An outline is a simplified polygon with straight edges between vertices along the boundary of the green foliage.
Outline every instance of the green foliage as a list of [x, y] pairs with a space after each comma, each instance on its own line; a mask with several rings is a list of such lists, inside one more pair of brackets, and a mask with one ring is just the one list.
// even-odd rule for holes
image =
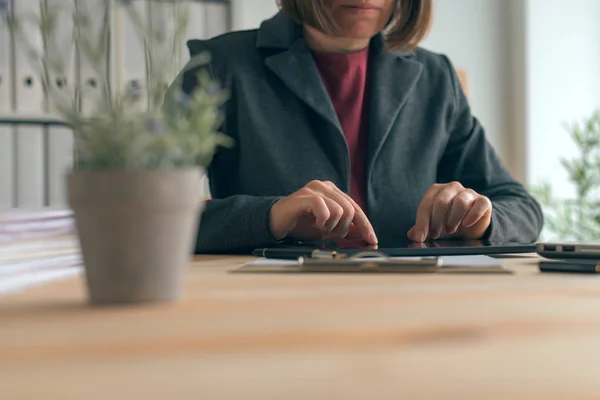
[[570, 182], [574, 185], [576, 194], [575, 198], [567, 199], [556, 197], [548, 183], [542, 184], [531, 191], [543, 207], [546, 225], [543, 233], [546, 240], [554, 239], [569, 240], [600, 240], [600, 109], [587, 120], [581, 123], [575, 123], [567, 127], [579, 153], [576, 158], [569, 160], [561, 160], [562, 166], [566, 169]]
[[[217, 131], [222, 123], [222, 105], [227, 101], [227, 92], [205, 72], [211, 55], [201, 53], [189, 61], [184, 70], [198, 72], [198, 87], [189, 97], [181, 90], [183, 75], [179, 62], [188, 24], [188, 5], [186, 0], [163, 1], [149, 0], [156, 11], [150, 20], [144, 19], [130, 1], [118, 0], [48, 0], [42, 7], [39, 15], [10, 15], [4, 19], [21, 46], [25, 49], [32, 66], [36, 69], [51, 104], [51, 111], [59, 114], [73, 129], [75, 138], [76, 169], [105, 169], [110, 170], [176, 168], [194, 165], [209, 166], [217, 146], [231, 146], [231, 139]], [[111, 60], [118, 44], [111, 43], [111, 22], [115, 15], [127, 18], [135, 29], [145, 53], [146, 82], [129, 82], [126, 88], [116, 88], [111, 83]], [[93, 69], [98, 80], [94, 91], [83, 82], [68, 86], [56, 84], [58, 77], [66, 77], [77, 48], [80, 62]], [[67, 37], [59, 35], [65, 30], [58, 27], [67, 24], [74, 27]]]

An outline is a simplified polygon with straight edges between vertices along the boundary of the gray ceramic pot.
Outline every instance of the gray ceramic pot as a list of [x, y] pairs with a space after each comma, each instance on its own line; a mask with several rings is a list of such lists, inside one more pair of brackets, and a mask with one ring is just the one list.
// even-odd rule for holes
[[74, 171], [68, 177], [68, 202], [74, 214], [85, 267], [85, 273], [89, 299], [92, 304], [127, 304], [177, 300], [181, 294], [183, 283], [193, 249], [203, 205], [201, 197], [201, 179], [203, 171], [198, 167], [171, 171]]

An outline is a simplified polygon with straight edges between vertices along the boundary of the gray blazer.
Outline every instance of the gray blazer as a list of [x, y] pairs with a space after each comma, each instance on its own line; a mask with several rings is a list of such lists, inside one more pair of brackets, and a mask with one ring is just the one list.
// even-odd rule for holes
[[[223, 130], [235, 140], [235, 147], [218, 151], [208, 171], [212, 200], [208, 201], [201, 220], [196, 249], [198, 253], [244, 251], [274, 243], [268, 229], [268, 213], [275, 201], [294, 192], [312, 180], [329, 180], [348, 193], [350, 178], [349, 158], [345, 139], [334, 109], [303, 37], [302, 27], [280, 12], [257, 30], [233, 32], [208, 40], [193, 40], [188, 43], [191, 55], [205, 50], [212, 54], [211, 69], [214, 76], [229, 89], [231, 96], [226, 106]], [[366, 151], [367, 177], [367, 214], [383, 247], [407, 240], [407, 232], [413, 225], [421, 197], [432, 184], [456, 181], [490, 198], [493, 204], [492, 224], [486, 235], [488, 240], [530, 242], [536, 241], [542, 226], [542, 216], [538, 203], [509, 174], [486, 138], [482, 126], [472, 115], [454, 69], [447, 57], [419, 48], [411, 53], [397, 54], [385, 50], [380, 34], [372, 40], [371, 63], [370, 126]], [[183, 76], [183, 89], [189, 93], [196, 86], [195, 71], [190, 71]]]

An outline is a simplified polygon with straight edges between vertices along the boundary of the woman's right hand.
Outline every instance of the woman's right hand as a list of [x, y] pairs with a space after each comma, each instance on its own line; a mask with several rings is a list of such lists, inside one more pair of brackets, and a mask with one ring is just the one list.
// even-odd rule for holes
[[301, 189], [277, 202], [271, 207], [269, 225], [272, 236], [278, 241], [288, 237], [303, 241], [332, 240], [348, 239], [353, 240], [363, 240], [372, 245], [376, 245], [378, 240], [372, 226], [363, 210], [356, 203], [352, 198], [335, 186], [332, 182], [312, 181]]

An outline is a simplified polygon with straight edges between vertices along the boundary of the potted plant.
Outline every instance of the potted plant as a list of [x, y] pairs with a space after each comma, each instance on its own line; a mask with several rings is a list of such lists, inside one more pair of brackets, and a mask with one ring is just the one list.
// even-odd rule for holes
[[[161, 7], [172, 7], [169, 17], [175, 29], [166, 30], [165, 24], [151, 24], [139, 15], [131, 1], [103, 0], [93, 2], [79, 0], [74, 2], [47, 2], [38, 16], [14, 15], [5, 6], [6, 20], [20, 46], [26, 46], [28, 57], [37, 70], [45, 91], [54, 109], [74, 131], [75, 162], [72, 170], [67, 173], [68, 203], [73, 212], [84, 262], [89, 299], [92, 304], [138, 303], [173, 300], [179, 297], [195, 239], [203, 206], [201, 195], [201, 178], [217, 147], [231, 143], [227, 137], [218, 132], [221, 120], [220, 110], [227, 95], [202, 67], [209, 61], [209, 55], [202, 54], [190, 60], [184, 69], [198, 71], [197, 91], [187, 96], [181, 89], [182, 73], [169, 85], [175, 75], [176, 60], [187, 30], [186, 1], [161, 2]], [[100, 30], [92, 28], [91, 20], [109, 16], [116, 10], [123, 12], [137, 30], [145, 52], [146, 82], [133, 82], [120, 90], [109, 83], [111, 42], [108, 22]], [[97, 69], [100, 96], [92, 96], [81, 83], [71, 86], [59, 84], [49, 77], [66, 76], [68, 54], [61, 51], [68, 47], [70, 52], [77, 47], [80, 57]], [[61, 18], [69, 18], [74, 28], [71, 46], [64, 46], [57, 33]], [[44, 47], [37, 46], [30, 39], [37, 28]], [[171, 106], [166, 108], [167, 92]]]

